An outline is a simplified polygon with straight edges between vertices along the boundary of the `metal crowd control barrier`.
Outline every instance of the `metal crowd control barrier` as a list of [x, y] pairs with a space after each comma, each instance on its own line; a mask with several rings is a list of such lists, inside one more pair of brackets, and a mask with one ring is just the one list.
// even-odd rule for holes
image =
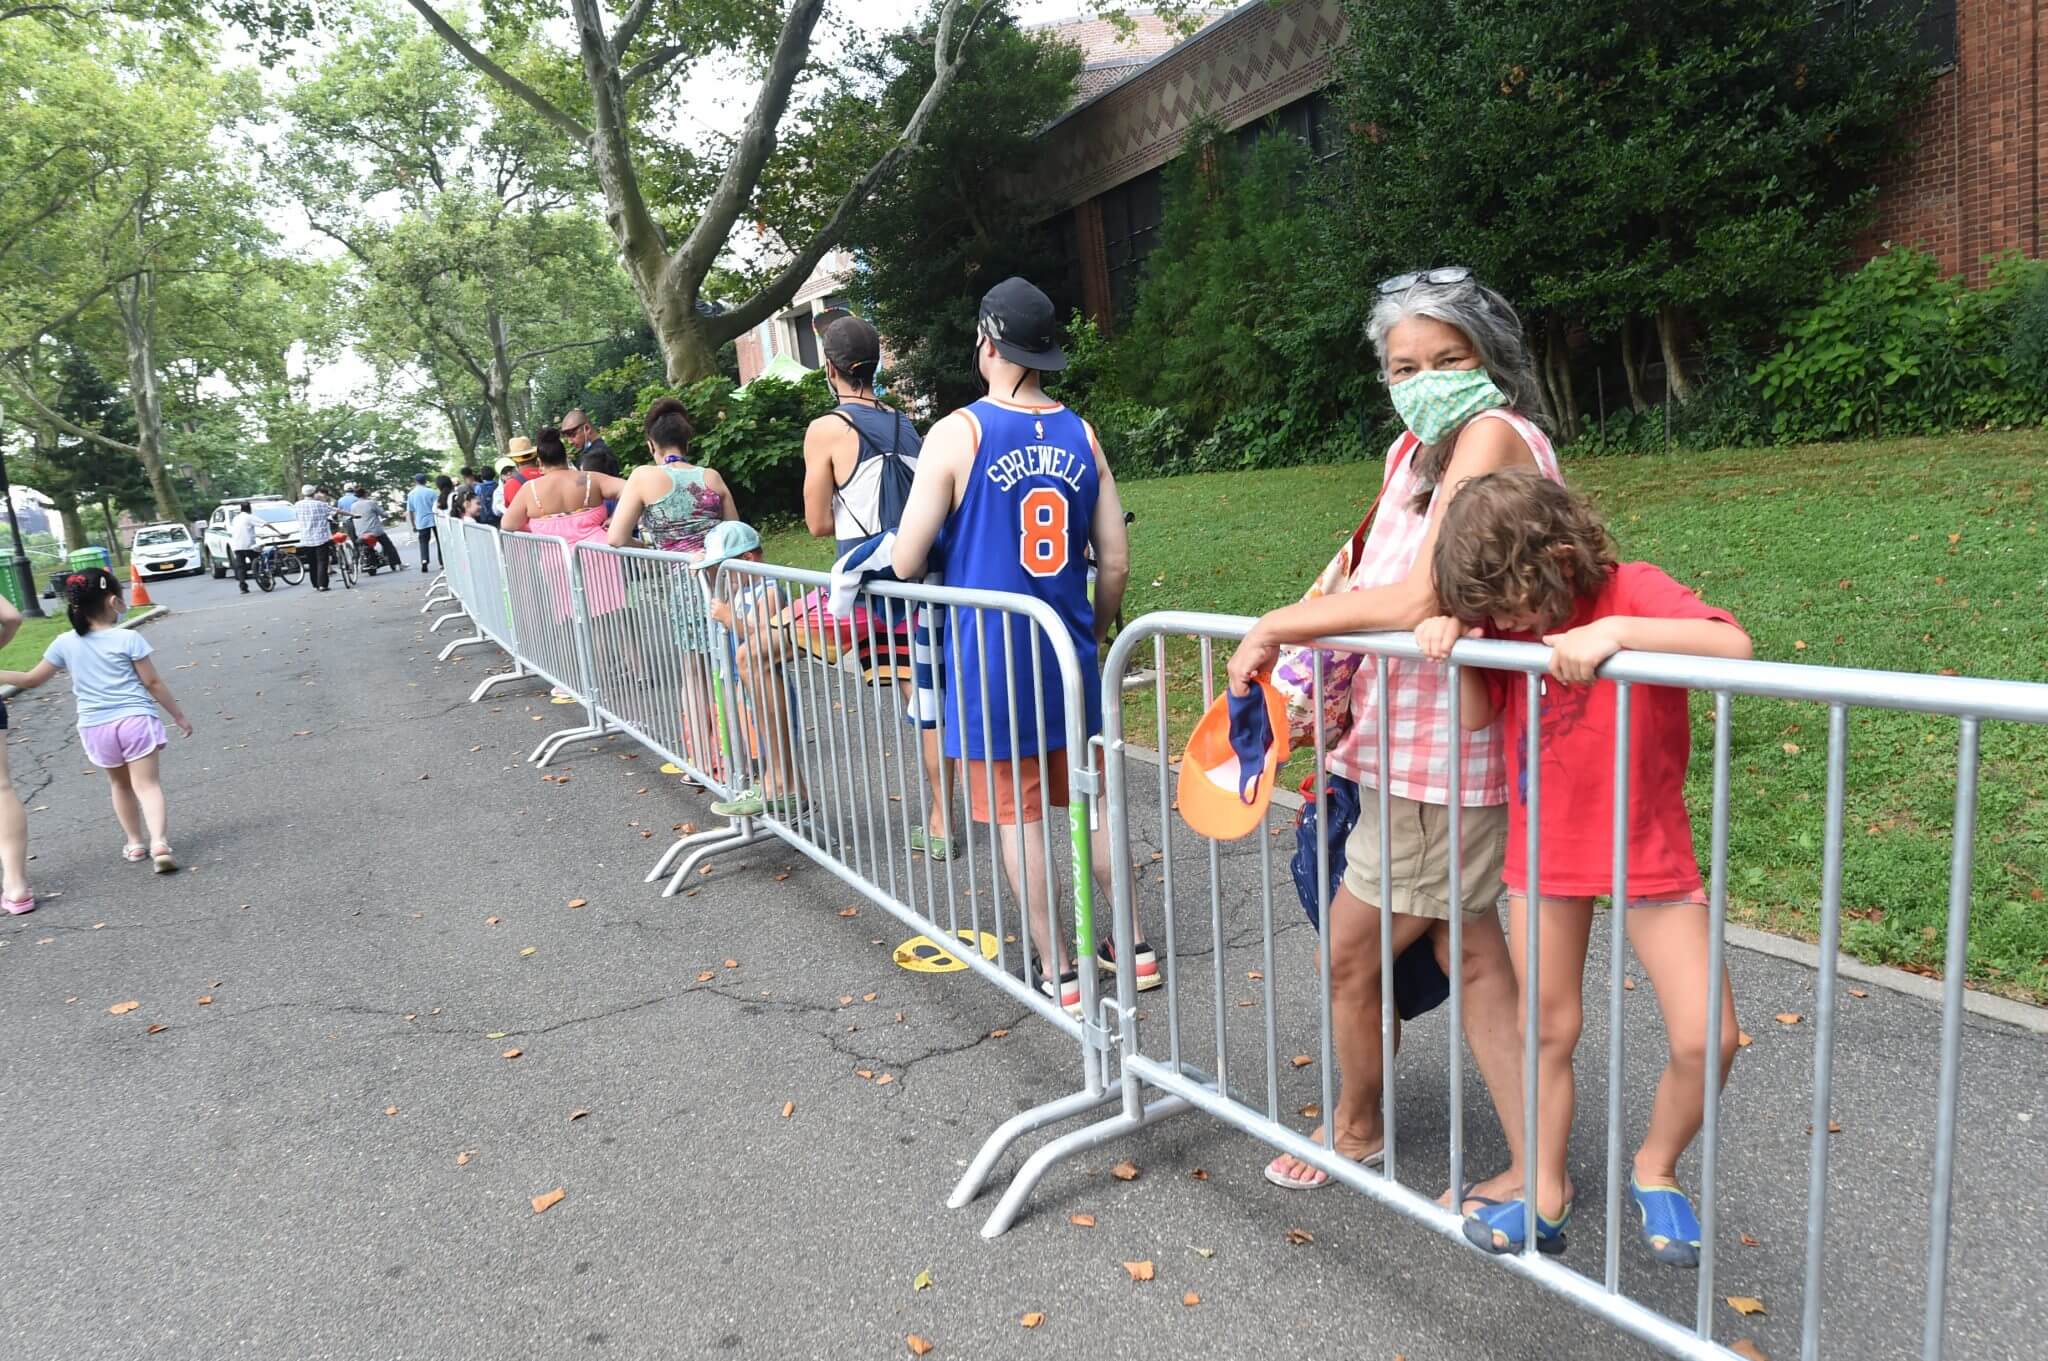
[[[1018, 762], [963, 763], [927, 755], [925, 729], [905, 722], [906, 704], [926, 709], [937, 754], [953, 735], [978, 726], [983, 751], [1009, 751], [1009, 736], [1044, 733], [1049, 709], [1059, 714], [1065, 734], [1086, 732], [1086, 676], [1058, 614], [1036, 599], [990, 592], [884, 583], [869, 586], [835, 619], [818, 604], [830, 578], [818, 573], [734, 560], [723, 566], [713, 595], [734, 621], [734, 647], [725, 653], [730, 743], [766, 805], [756, 821], [1077, 1043], [1080, 1065], [1078, 1091], [1018, 1113], [989, 1136], [948, 1200], [957, 1209], [977, 1198], [1004, 1154], [1019, 1138], [1118, 1100], [1106, 1077], [1107, 1034], [1098, 1023], [1093, 877], [1104, 871], [1090, 832], [1099, 776], [1092, 744], [1069, 747], [1064, 791], [1048, 763], [1034, 802]], [[1072, 944], [1078, 976], [1078, 1017], [1038, 987], [1038, 959]], [[917, 675], [936, 656], [955, 677], [970, 649], [983, 661], [978, 705]], [[1034, 1154], [1014, 1177], [984, 1233], [999, 1233], [1055, 1159]], [[1008, 830], [972, 821], [960, 804], [978, 794], [987, 809], [1000, 809], [1005, 794], [1022, 819]], [[948, 831], [950, 853], [944, 859], [917, 848], [935, 819]], [[1053, 811], [1067, 808], [1067, 856], [1060, 855]], [[999, 658], [1004, 689], [990, 694], [988, 664]], [[1016, 886], [1021, 876], [1033, 900], [1027, 909]]]
[[[1948, 1348], [1946, 1314], [1963, 1011], [1981, 727], [1987, 720], [2048, 724], [2048, 685], [1623, 652], [1601, 670], [1617, 686], [1614, 892], [1626, 897], [1630, 696], [1647, 684], [1713, 694], [1711, 842], [1705, 868], [1709, 888], [1708, 1025], [1697, 1185], [1703, 1240], [1689, 1318], [1675, 1317], [1623, 1292], [1621, 1262], [1623, 1219], [1623, 1001], [1629, 953], [1622, 912], [1608, 912], [1605, 1258], [1597, 1278], [1537, 1254], [1534, 1223], [1523, 1226], [1527, 1250], [1495, 1261], [1672, 1356], [1722, 1360], [1739, 1355], [1716, 1342], [1717, 1266], [1729, 1239], [1718, 1181], [1723, 1155], [1718, 1068], [1729, 862], [1731, 708], [1738, 695], [1827, 705], [1827, 773], [1822, 850], [1821, 930], [1806, 1208], [1800, 1357], [1812, 1361], [1820, 1354], [1839, 947], [1843, 906], [1843, 832], [1850, 709], [1902, 710], [1960, 720], [1929, 1219], [1921, 1356], [1936, 1361]], [[1162, 1026], [1141, 1027], [1131, 971], [1124, 968], [1104, 1019], [1116, 1029], [1122, 1065], [1122, 1112], [1040, 1151], [1060, 1157], [1148, 1123], [1147, 1089], [1193, 1107], [1452, 1239], [1462, 1241], [1460, 1216], [1397, 1180], [1399, 1115], [1393, 1093], [1395, 1019], [1391, 986], [1378, 989], [1385, 1170], [1372, 1171], [1334, 1149], [1337, 1099], [1328, 936], [1319, 931], [1313, 958], [1324, 1136], [1313, 1141], [1283, 1123], [1278, 1080], [1284, 1053], [1276, 1039], [1276, 956], [1271, 837], [1228, 855], [1257, 857], [1257, 996], [1238, 1007], [1259, 1007], [1263, 1034], [1235, 1046], [1225, 957], [1227, 890], [1223, 848], [1175, 824], [1164, 760], [1157, 766], [1157, 815], [1166, 903], [1162, 956], [1167, 982]], [[1166, 750], [1167, 637], [1196, 639], [1204, 702], [1216, 692], [1213, 644], [1234, 644], [1251, 620], [1172, 611], [1141, 617], [1114, 642], [1104, 668], [1108, 835], [1116, 848], [1113, 925], [1120, 959], [1130, 959], [1135, 782], [1129, 772], [1123, 677], [1140, 657], [1157, 668], [1152, 730], [1132, 736]], [[1532, 898], [1542, 895], [1537, 829], [1543, 782], [1538, 744], [1546, 647], [1470, 640], [1456, 645], [1454, 663], [1524, 673], [1530, 696], [1526, 805]], [[1449, 1005], [1448, 1186], [1468, 1187], [1460, 1030], [1472, 1014], [1459, 968], [1451, 967]], [[1390, 664], [1426, 665], [1410, 635], [1380, 634], [1328, 640], [1327, 647], [1365, 654], [1358, 683], [1384, 682]], [[1521, 1058], [1522, 1145], [1531, 1166], [1538, 1152], [1536, 1048], [1530, 1045]], [[1540, 911], [1527, 916], [1524, 1032], [1535, 1033]], [[1448, 927], [1451, 960], [1461, 961], [1470, 931], [1499, 929], [1492, 914], [1465, 921], [1454, 907]], [[1379, 977], [1391, 981], [1394, 965], [1385, 868], [1380, 891]], [[1464, 747], [1455, 671], [1450, 682], [1454, 773]], [[1319, 836], [1316, 877], [1321, 902], [1330, 902], [1329, 842]], [[1460, 795], [1453, 773], [1449, 800], [1451, 841], [1457, 844]], [[1389, 769], [1385, 708], [1375, 740], [1380, 771]], [[1319, 773], [1330, 748], [1318, 717], [1313, 751]], [[1450, 901], [1459, 902], [1459, 856], [1450, 856]], [[1389, 864], [1388, 820], [1382, 813], [1380, 864]], [[1214, 1037], [1188, 1022], [1213, 1010]], [[1321, 826], [1328, 788], [1319, 775], [1315, 798]], [[1211, 955], [1204, 970], [1188, 957], [1196, 948]], [[1314, 710], [1322, 713], [1319, 659]]]
[[[453, 602], [456, 608], [435, 618], [429, 628], [429, 633], [438, 632], [441, 626], [453, 620], [469, 618], [467, 602], [472, 593], [468, 580], [466, 538], [459, 533], [451, 533], [443, 541], [443, 572], [432, 580], [421, 613], [427, 613], [435, 604]], [[444, 661], [456, 648], [452, 645], [440, 654]], [[471, 643], [489, 641], [478, 637], [464, 641]]]
[[557, 538], [529, 533], [495, 533], [501, 553], [511, 622], [520, 644], [516, 659], [525, 674], [539, 677], [580, 704], [587, 718], [583, 725], [546, 736], [527, 759], [543, 767], [568, 745], [604, 736], [611, 730], [601, 718], [591, 660], [589, 620], [592, 612], [613, 613], [624, 606], [615, 572], [597, 571], [592, 575], [596, 590], [589, 590], [575, 546]]

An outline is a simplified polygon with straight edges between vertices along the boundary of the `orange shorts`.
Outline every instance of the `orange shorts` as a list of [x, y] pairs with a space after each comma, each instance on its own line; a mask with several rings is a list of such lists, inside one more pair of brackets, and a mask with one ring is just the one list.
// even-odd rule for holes
[[972, 821], [985, 824], [991, 822], [989, 803], [991, 779], [994, 785], [995, 822], [1004, 825], [1041, 823], [1044, 806], [1063, 808], [1068, 806], [1069, 769], [1066, 750], [1062, 747], [1044, 755], [1007, 760], [986, 761], [969, 758], [964, 761]]

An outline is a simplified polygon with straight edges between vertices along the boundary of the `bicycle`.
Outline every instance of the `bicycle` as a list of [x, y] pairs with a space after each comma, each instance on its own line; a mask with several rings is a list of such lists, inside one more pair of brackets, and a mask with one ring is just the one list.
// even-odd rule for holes
[[352, 535], [345, 530], [336, 530], [331, 538], [332, 569], [340, 577], [346, 589], [353, 589], [360, 565], [360, 551]]
[[286, 585], [296, 585], [305, 575], [305, 565], [297, 555], [296, 545], [269, 544], [261, 548], [255, 564], [255, 582], [260, 590], [268, 594], [280, 580]]

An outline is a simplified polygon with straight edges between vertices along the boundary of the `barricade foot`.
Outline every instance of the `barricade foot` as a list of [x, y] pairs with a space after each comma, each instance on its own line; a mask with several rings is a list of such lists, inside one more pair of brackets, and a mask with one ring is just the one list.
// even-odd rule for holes
[[721, 841], [732, 836], [738, 824], [730, 823], [724, 826], [682, 836], [672, 842], [642, 881], [651, 884], [668, 873], [670, 867], [678, 857], [691, 847], [709, 842]]
[[437, 580], [430, 588], [428, 595], [421, 606], [420, 613], [425, 614], [438, 604], [454, 599], [453, 591], [444, 580]]
[[987, 1138], [947, 1201], [948, 1209], [964, 1208], [979, 1196], [998, 1162], [1015, 1142], [1025, 1135], [1121, 1099], [1120, 1088], [1110, 1088], [1102, 1091], [1075, 1093], [1018, 1113], [1002, 1124]]
[[469, 617], [466, 611], [457, 609], [438, 616], [429, 624], [429, 633], [438, 632], [439, 628], [444, 624], [454, 620], [465, 619]]
[[590, 740], [609, 735], [612, 731], [604, 722], [588, 724], [551, 735], [543, 740], [528, 758], [529, 763], [544, 767], [567, 746], [575, 742]]
[[512, 671], [488, 677], [475, 688], [468, 699], [471, 704], [478, 701], [495, 686], [530, 678], [536, 674], [526, 669], [523, 663], [518, 663]]
[[454, 640], [447, 644], [437, 656], [437, 660], [445, 661], [458, 650], [466, 647], [490, 644], [491, 640], [480, 633], [475, 635]]
[[988, 1240], [998, 1237], [1014, 1223], [1025, 1201], [1045, 1174], [1060, 1161], [1141, 1129], [1167, 1116], [1189, 1108], [1189, 1103], [1181, 1097], [1167, 1096], [1148, 1104], [1138, 1117], [1121, 1114], [1060, 1137], [1040, 1148], [1024, 1163], [981, 1230], [981, 1236]]
[[773, 831], [744, 818], [719, 840], [696, 846], [678, 865], [661, 895], [665, 898], [675, 896], [681, 889], [684, 879], [699, 863], [720, 852], [742, 848], [776, 838]]

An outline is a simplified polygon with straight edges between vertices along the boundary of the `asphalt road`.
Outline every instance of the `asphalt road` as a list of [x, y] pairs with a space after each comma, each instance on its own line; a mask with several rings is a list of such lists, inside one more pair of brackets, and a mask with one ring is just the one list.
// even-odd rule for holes
[[[989, 1200], [955, 1213], [943, 1201], [985, 1132], [1020, 1107], [1073, 1089], [1073, 1050], [973, 978], [899, 971], [888, 953], [904, 933], [803, 858], [770, 845], [721, 861], [689, 897], [662, 901], [640, 879], [677, 822], [705, 822], [704, 809], [619, 740], [574, 750], [546, 781], [521, 758], [573, 714], [531, 683], [463, 702], [495, 656], [436, 665], [412, 571], [320, 597], [304, 586], [242, 599], [229, 580], [152, 583], [174, 614], [150, 626], [160, 665], [199, 728], [165, 756], [174, 840], [189, 870], [163, 879], [122, 861], [102, 777], [85, 766], [62, 684], [11, 704], [13, 773], [29, 803], [39, 912], [0, 923], [0, 1125], [9, 1155], [1, 1176], [0, 1354], [12, 1361], [109, 1358], [897, 1357], [914, 1332], [945, 1357], [1233, 1357], [1276, 1349], [1369, 1358], [1636, 1358], [1651, 1353], [1466, 1250], [1342, 1191], [1283, 1193], [1260, 1179], [1265, 1150], [1185, 1115], [1056, 1170], [1003, 1239], [979, 1238]], [[1937, 1012], [1921, 1001], [1874, 990], [1843, 1005], [1825, 1355], [1918, 1356]], [[2048, 1316], [2037, 1243], [2048, 1214], [2048, 1049], [2040, 1037], [1973, 1019], [1966, 1029], [1951, 1356], [2038, 1358]], [[1729, 1089], [1721, 1294], [1760, 1296], [1768, 1312], [1745, 1320], [1716, 1305], [1717, 1336], [1796, 1357], [1811, 1028], [1770, 1019], [1811, 1009], [1811, 972], [1739, 950], [1731, 956], [1749, 1047]], [[1442, 1177], [1442, 1013], [1413, 1025], [1400, 1069], [1405, 1180], [1433, 1190]], [[1599, 1186], [1604, 1028], [1589, 1020], [1575, 1176]], [[1283, 933], [1282, 1052], [1305, 1052], [1307, 930]], [[1692, 1278], [1662, 1273], [1627, 1241], [1624, 1283], [1689, 1317]], [[1227, 860], [1231, 952], [1249, 951], [1257, 856]], [[1584, 1203], [1567, 1264], [1597, 1274], [1604, 1224]], [[1655, 1020], [1629, 1048], [1632, 1091], [1654, 1072]], [[1314, 1066], [1282, 1074], [1284, 1110], [1319, 1096]], [[1155, 1279], [1134, 1283], [1121, 1263], [1148, 1260]], [[559, 1186], [566, 1197], [539, 1215], [530, 1200]], [[1475, 1117], [1474, 1158], [1498, 1146]], [[1190, 988], [1189, 1033], [1210, 1024]]]

